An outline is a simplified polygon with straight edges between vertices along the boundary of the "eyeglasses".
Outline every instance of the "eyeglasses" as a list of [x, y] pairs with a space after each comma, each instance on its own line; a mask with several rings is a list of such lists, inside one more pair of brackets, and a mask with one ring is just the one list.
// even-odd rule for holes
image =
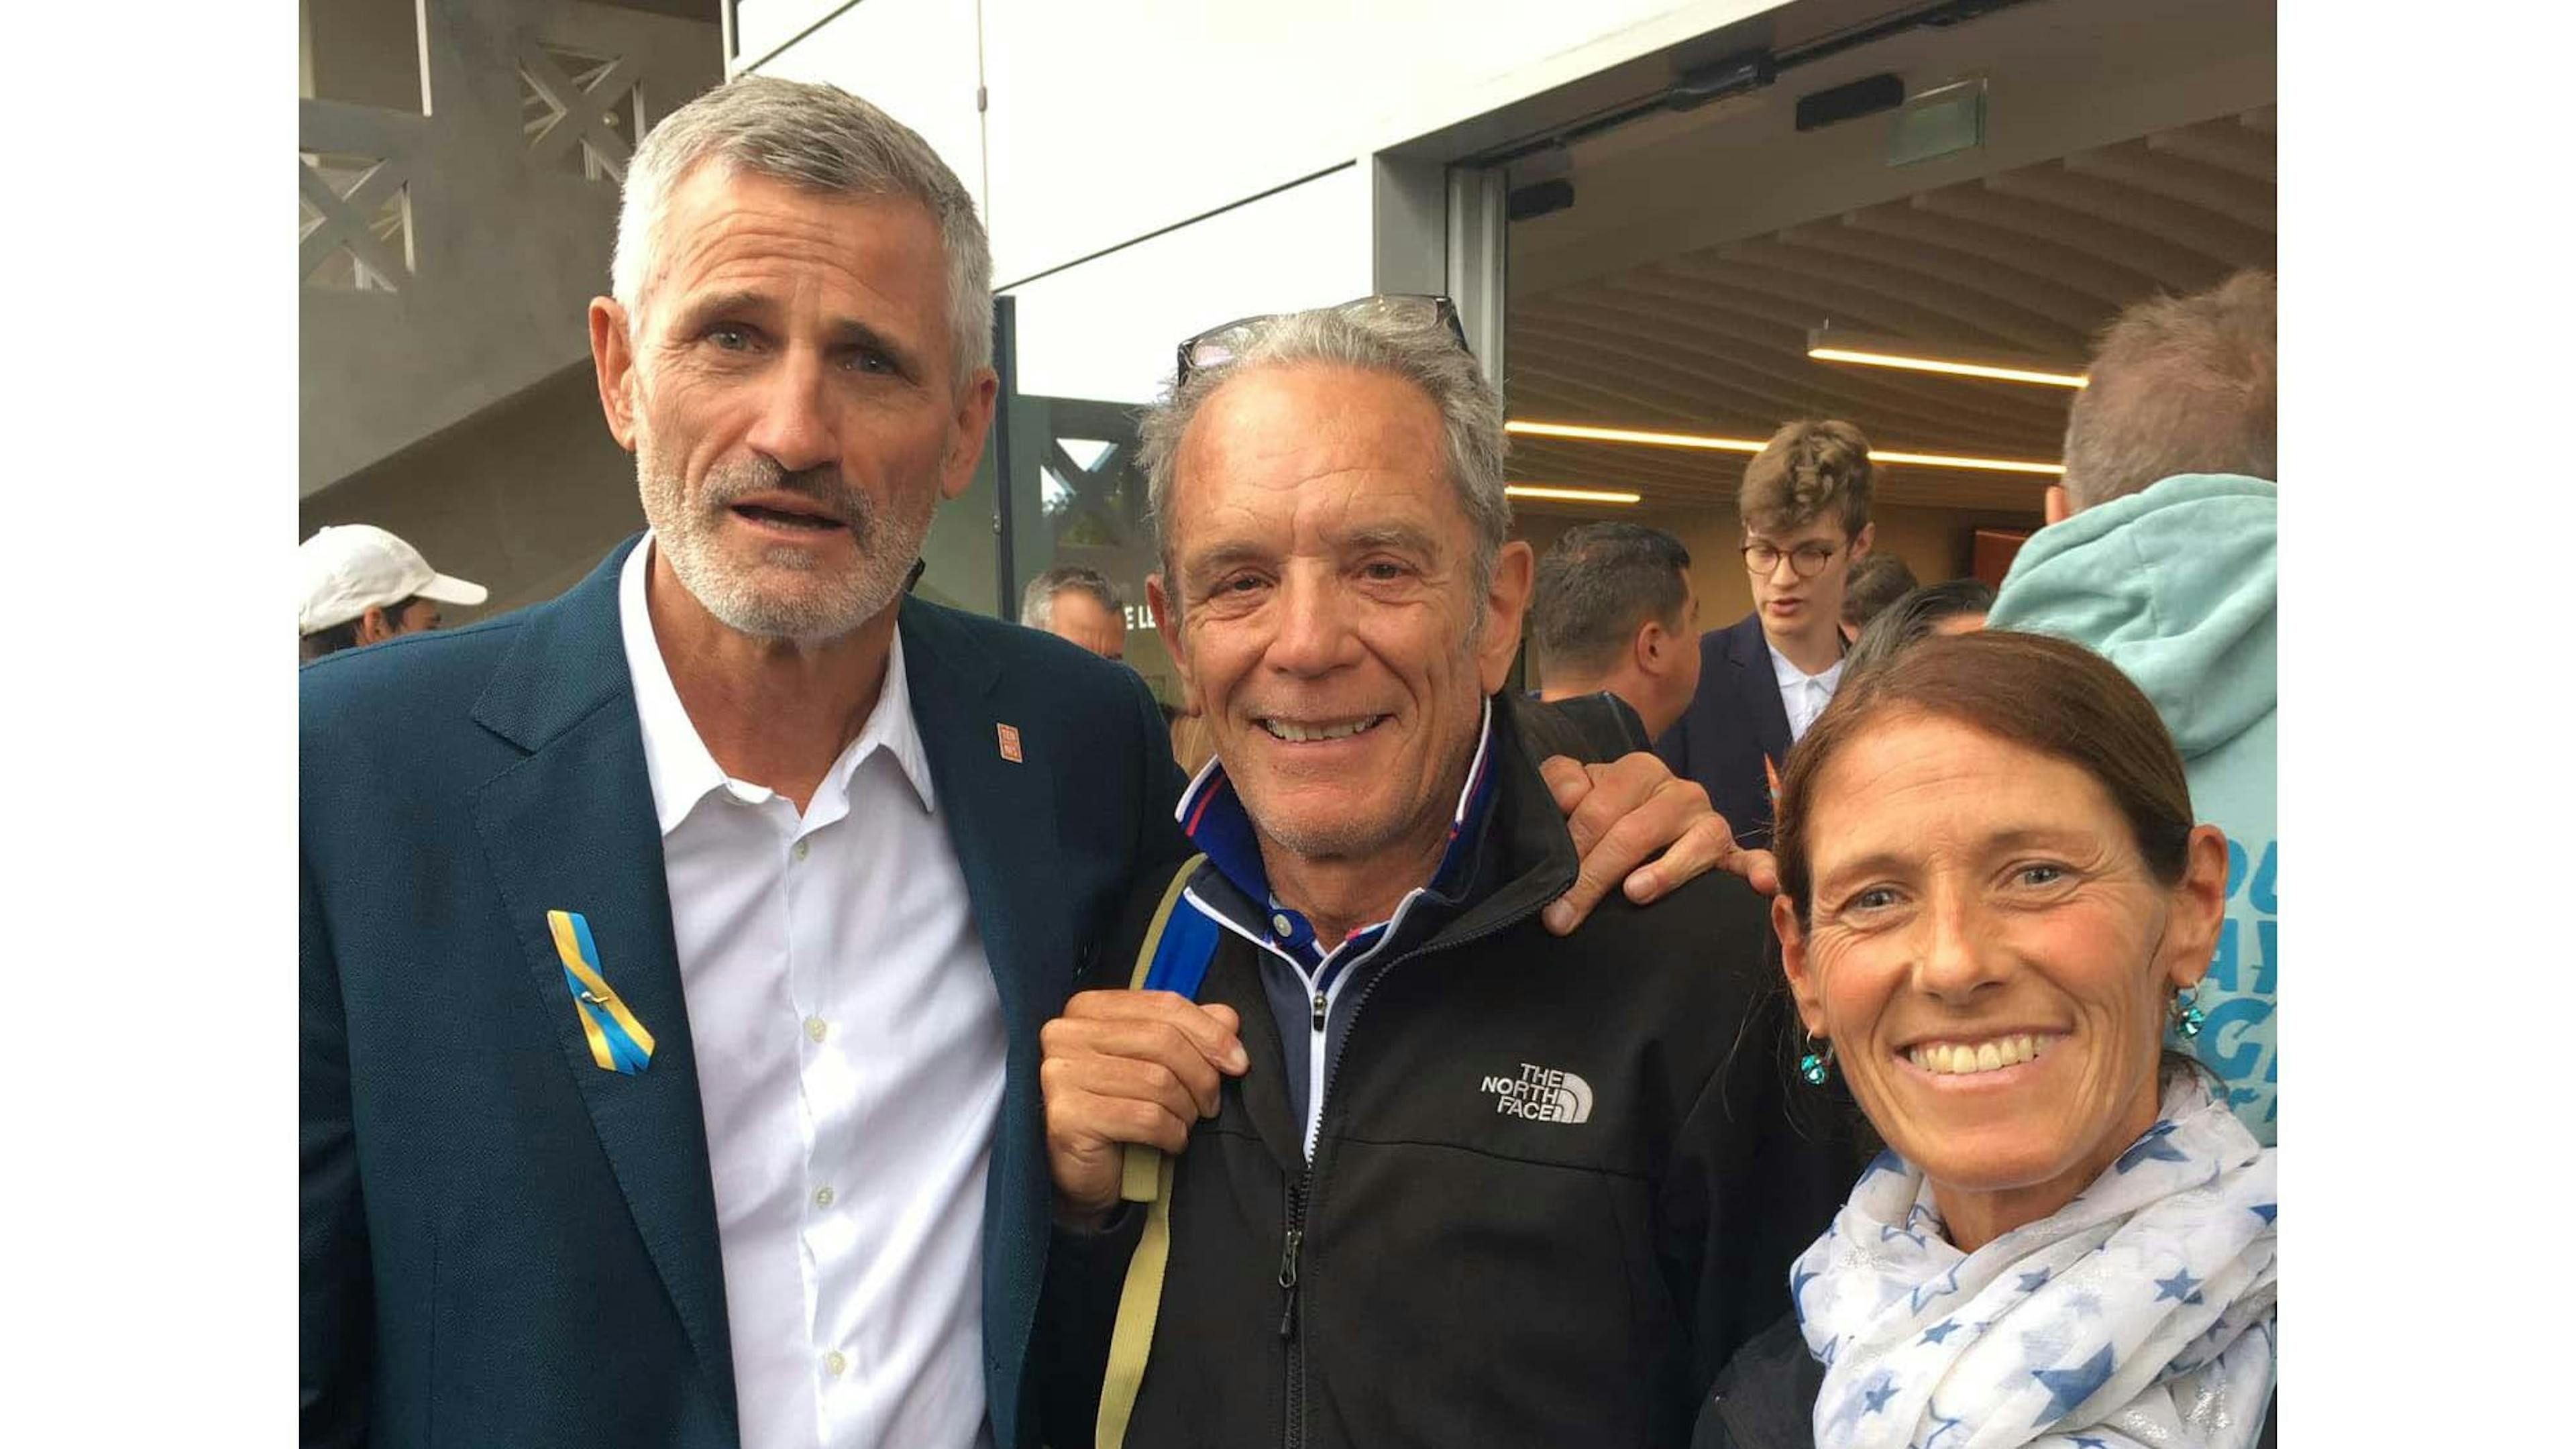
[[1815, 576], [1840, 549], [1839, 545], [1810, 542], [1785, 551], [1769, 543], [1756, 542], [1744, 545], [1740, 550], [1749, 573], [1759, 576], [1772, 574], [1783, 557], [1789, 558], [1794, 576], [1803, 579]]
[[[1391, 294], [1361, 297], [1326, 310], [1350, 319], [1412, 329], [1445, 326], [1462, 352], [1470, 349], [1455, 303], [1443, 295]], [[1186, 384], [1194, 374], [1233, 362], [1258, 329], [1286, 314], [1262, 314], [1234, 320], [1202, 332], [1180, 343], [1174, 389]]]

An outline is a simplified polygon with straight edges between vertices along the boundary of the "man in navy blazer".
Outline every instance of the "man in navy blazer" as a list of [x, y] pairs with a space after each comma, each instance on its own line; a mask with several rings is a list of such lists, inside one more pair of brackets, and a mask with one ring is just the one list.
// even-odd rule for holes
[[1678, 775], [1699, 782], [1744, 845], [1768, 848], [1772, 840], [1772, 771], [1785, 770], [1788, 751], [1826, 705], [1840, 681], [1847, 642], [1840, 627], [1845, 591], [1853, 568], [1869, 555], [1875, 532], [1869, 516], [1875, 472], [1865, 436], [1847, 421], [1809, 420], [1784, 425], [1748, 464], [1738, 493], [1745, 533], [1744, 555], [1757, 608], [1746, 619], [1702, 636], [1699, 685], [1680, 722], [1658, 739], [1655, 751]]
[[[1141, 680], [1056, 638], [911, 600], [901, 590], [937, 503], [970, 481], [993, 410], [987, 247], [967, 193], [914, 133], [837, 89], [751, 76], [666, 117], [629, 166], [613, 286], [589, 319], [605, 415], [637, 463], [650, 528], [559, 599], [474, 626], [317, 662], [301, 676], [301, 1402], [305, 1443], [500, 1445], [1026, 1444], [1026, 1360], [1049, 1224], [1037, 1030], [1059, 1010], [1132, 876], [1176, 859], [1178, 773]], [[1679, 840], [1628, 894], [1644, 899], [1735, 853], [1703, 801], [1640, 756], [1598, 775], [1552, 761], [1551, 782], [1595, 852], [1567, 905], [1577, 915], [1657, 844]], [[878, 1022], [798, 1018], [796, 994], [852, 980], [912, 982], [973, 1007], [952, 1034], [991, 1097], [936, 1091], [880, 1060], [798, 1077], [806, 1046], [923, 1052], [902, 999]], [[944, 1190], [885, 1164], [897, 1135], [956, 1169]], [[888, 881], [933, 886], [895, 919], [851, 909]], [[846, 1174], [813, 1185], [791, 1169], [831, 1149]], [[849, 1302], [886, 1271], [921, 1289]], [[872, 1238], [846, 1216], [863, 1204], [897, 1220]], [[847, 839], [909, 842], [850, 856]]]
[[[303, 1367], [306, 1442], [732, 1445], [738, 1413], [705, 1128], [651, 789], [620, 635], [617, 578], [632, 541], [561, 599], [484, 624], [327, 660], [306, 671], [303, 693]], [[1060, 1008], [1089, 941], [1140, 864], [1178, 857], [1171, 805], [1181, 784], [1142, 681], [1046, 635], [905, 598], [896, 621], [911, 668], [908, 691], [1008, 1029], [1008, 1073], [984, 1196], [983, 1370], [996, 1443], [1015, 1443], [1019, 1363], [1043, 1270], [1048, 1203], [1035, 1072], [1038, 1028]], [[646, 1069], [630, 1075], [596, 1066], [546, 918], [556, 908], [582, 911], [615, 994], [656, 1039]], [[1017, 760], [995, 745], [1002, 724], [1018, 731]]]

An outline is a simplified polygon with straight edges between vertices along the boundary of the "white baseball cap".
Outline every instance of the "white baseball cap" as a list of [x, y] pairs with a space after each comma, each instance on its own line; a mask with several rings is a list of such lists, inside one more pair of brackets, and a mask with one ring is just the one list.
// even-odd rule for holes
[[387, 530], [364, 524], [325, 526], [299, 547], [305, 579], [299, 637], [358, 618], [371, 608], [386, 607], [416, 596], [459, 606], [481, 605], [489, 595], [484, 586], [435, 572], [415, 548]]

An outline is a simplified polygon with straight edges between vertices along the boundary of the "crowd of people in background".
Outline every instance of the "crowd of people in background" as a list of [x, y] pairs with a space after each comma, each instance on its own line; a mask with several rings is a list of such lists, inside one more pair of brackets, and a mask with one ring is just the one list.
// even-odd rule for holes
[[1131, 602], [1098, 570], [1064, 565], [1030, 580], [1013, 625], [910, 598], [933, 508], [966, 486], [993, 414], [988, 250], [969, 194], [917, 134], [833, 87], [746, 75], [673, 112], [639, 144], [625, 180], [612, 285], [588, 319], [609, 428], [633, 454], [648, 527], [561, 598], [441, 636], [439, 608], [486, 600], [381, 528], [326, 527], [302, 547], [302, 1417], [307, 1444], [1010, 1445], [1249, 1443], [2218, 1446], [2271, 1442], [2276, 1351], [2275, 289], [2266, 273], [2130, 307], [2104, 331], [2070, 411], [2063, 479], [2002, 583], [1917, 575], [1878, 542], [1871, 442], [1846, 419], [1787, 420], [1747, 464], [1735, 502], [1753, 611], [1703, 631], [1691, 552], [1670, 531], [1618, 521], [1567, 528], [1541, 556], [1510, 534], [1502, 406], [1447, 298], [1387, 297], [1232, 323], [1191, 338], [1140, 430], [1158, 566], [1143, 599], [1183, 698], [1161, 705], [1124, 661]]

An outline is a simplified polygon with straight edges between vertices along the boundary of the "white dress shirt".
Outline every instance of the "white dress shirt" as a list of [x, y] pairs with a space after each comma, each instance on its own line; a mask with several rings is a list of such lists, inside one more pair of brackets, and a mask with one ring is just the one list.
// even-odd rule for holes
[[1766, 640], [1766, 646], [1774, 666], [1775, 681], [1781, 693], [1793, 744], [1800, 739], [1831, 700], [1843, 674], [1845, 659], [1840, 657], [1822, 673], [1809, 676]]
[[650, 535], [630, 555], [621, 576], [621, 623], [657, 815], [709, 1150], [744, 1449], [988, 1444], [980, 1316], [981, 1231], [986, 1175], [1004, 1080], [1006, 1037], [999, 1002], [909, 704], [903, 644], [894, 639], [878, 704], [799, 814], [788, 798], [723, 773], [684, 712], [645, 608]]

